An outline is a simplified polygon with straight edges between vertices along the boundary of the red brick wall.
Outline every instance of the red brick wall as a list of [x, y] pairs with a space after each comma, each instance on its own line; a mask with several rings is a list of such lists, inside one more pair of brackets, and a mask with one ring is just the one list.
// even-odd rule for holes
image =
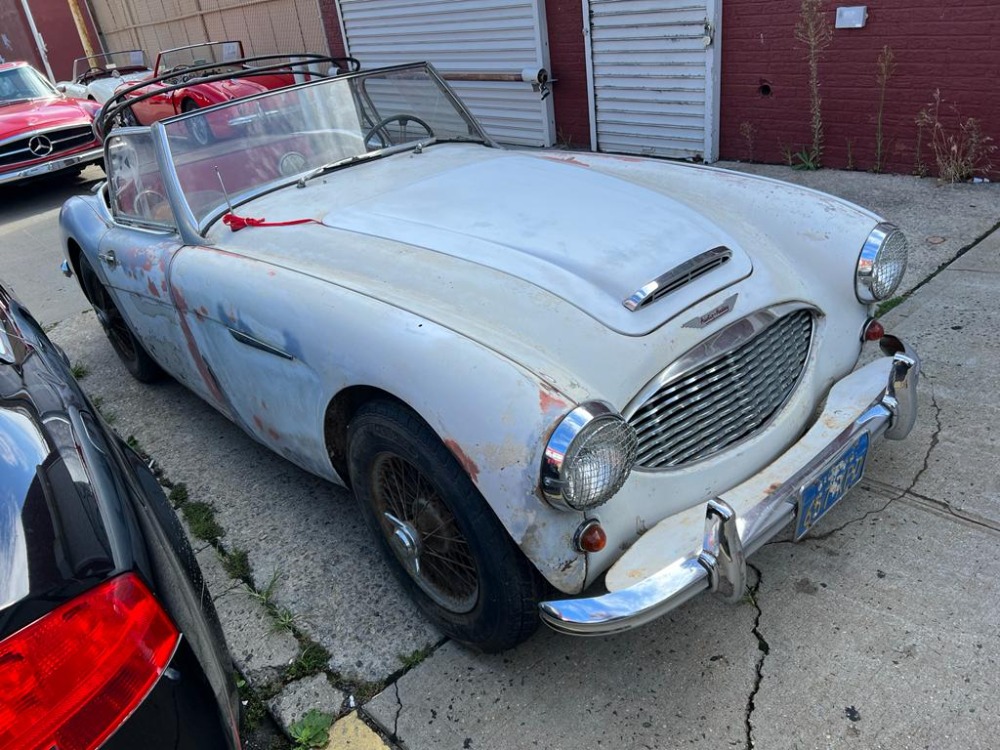
[[[335, 0], [319, 0], [319, 4], [321, 15], [330, 49], [330, 55], [334, 57], [341, 57], [346, 56], [346, 50], [336, 5]], [[362, 67], [365, 62], [361, 59]]]
[[585, 52], [583, 29], [582, 3], [578, 0], [547, 0], [545, 4], [550, 50], [551, 77], [559, 80], [552, 86], [557, 138], [561, 144], [577, 148], [589, 148], [590, 133]]
[[[953, 129], [956, 121], [953, 105], [964, 118], [980, 118], [984, 132], [1000, 146], [1000, 1], [991, 0], [869, 0], [867, 25], [861, 29], [833, 29], [833, 42], [826, 48], [819, 67], [825, 136], [824, 166], [847, 167], [847, 141], [853, 141], [853, 158], [857, 169], [870, 169], [874, 163], [877, 101], [876, 62], [883, 45], [889, 45], [895, 53], [896, 71], [887, 84], [884, 113], [887, 171], [912, 173], [916, 161], [917, 113], [930, 102], [936, 88], [943, 98], [942, 123]], [[754, 125], [754, 160], [782, 163], [782, 144], [797, 149], [811, 143], [807, 63], [804, 48], [793, 38], [800, 7], [798, 0], [723, 0], [721, 123], [721, 157], [745, 160], [749, 145], [739, 131], [742, 122]], [[824, 2], [825, 14], [833, 27], [836, 4]], [[771, 86], [770, 97], [759, 93], [764, 84]], [[925, 149], [924, 161], [934, 167], [929, 149]], [[992, 160], [1000, 167], [999, 150]], [[843, 6], [864, 0], [844, 0]]]

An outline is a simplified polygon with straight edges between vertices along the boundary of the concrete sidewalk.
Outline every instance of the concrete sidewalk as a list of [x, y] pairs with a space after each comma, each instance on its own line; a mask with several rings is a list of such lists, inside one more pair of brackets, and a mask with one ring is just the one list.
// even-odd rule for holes
[[[286, 726], [312, 706], [339, 717], [331, 747], [346, 748], [395, 744], [415, 750], [444, 748], [719, 747], [993, 748], [998, 727], [1000, 564], [995, 553], [1000, 525], [1000, 488], [996, 474], [997, 354], [993, 345], [1000, 323], [995, 291], [1000, 281], [1000, 233], [989, 234], [1000, 220], [1000, 185], [937, 186], [932, 180], [833, 172], [800, 173], [782, 168], [746, 168], [822, 188], [879, 211], [906, 230], [915, 258], [904, 284], [911, 290], [983, 236], [982, 240], [885, 317], [887, 328], [910, 339], [925, 362], [920, 421], [908, 441], [880, 446], [864, 482], [802, 544], [772, 543], [751, 560], [761, 577], [745, 603], [729, 607], [706, 595], [641, 630], [608, 639], [578, 640], [542, 630], [525, 645], [503, 656], [481, 657], [442, 640], [393, 581], [347, 493], [308, 475], [262, 448], [180, 385], [142, 386], [127, 377], [90, 312], [62, 321], [49, 335], [90, 372], [82, 382], [123, 436], [133, 435], [173, 482], [185, 482], [192, 499], [211, 503], [223, 530], [222, 549], [246, 552], [256, 596], [228, 577], [213, 547], [201, 542], [199, 552], [238, 666]], [[306, 658], [311, 643], [327, 649], [321, 664]], [[274, 614], [292, 626], [276, 629]]]

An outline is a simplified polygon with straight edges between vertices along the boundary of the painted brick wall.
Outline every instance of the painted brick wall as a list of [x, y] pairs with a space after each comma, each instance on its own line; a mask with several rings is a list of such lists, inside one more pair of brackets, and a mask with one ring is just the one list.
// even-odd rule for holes
[[553, 94], [558, 143], [576, 148], [589, 148], [590, 135], [585, 50], [583, 30], [582, 3], [578, 0], [547, 0], [545, 4], [550, 50], [551, 76], [559, 80], [552, 86]]
[[[338, 11], [335, 0], [319, 0], [319, 7], [330, 50], [330, 55], [334, 57], [341, 57], [346, 56], [345, 45], [339, 19]], [[366, 61], [361, 60], [362, 68]]]
[[[884, 44], [895, 52], [896, 70], [886, 89], [883, 133], [887, 146], [887, 171], [911, 173], [916, 163], [917, 113], [931, 101], [934, 90], [940, 88], [942, 122], [953, 130], [957, 120], [953, 107], [964, 117], [980, 118], [984, 132], [1000, 146], [1000, 0], [873, 0], [868, 3], [868, 22], [864, 29], [833, 29], [833, 40], [819, 64], [825, 135], [824, 166], [847, 167], [849, 140], [852, 144], [854, 166], [869, 170], [875, 162], [875, 124], [878, 96], [875, 63]], [[782, 163], [782, 146], [798, 148], [811, 142], [807, 67], [804, 49], [793, 37], [801, 3], [796, 0], [723, 0], [721, 123], [721, 157], [746, 160], [749, 146], [739, 130], [742, 122], [755, 127], [754, 160]], [[832, 26], [836, 4], [827, 1], [823, 6]], [[929, 149], [924, 149], [924, 161], [934, 166]], [[762, 85], [771, 88], [769, 97], [761, 93]], [[999, 150], [992, 160], [1000, 167]]]

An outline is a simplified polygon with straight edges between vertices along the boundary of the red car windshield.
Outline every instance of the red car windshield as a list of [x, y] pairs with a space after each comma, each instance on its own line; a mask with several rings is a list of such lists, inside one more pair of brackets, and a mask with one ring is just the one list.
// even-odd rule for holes
[[162, 75], [172, 71], [189, 67], [216, 63], [221, 66], [230, 64], [243, 57], [242, 43], [238, 41], [228, 42], [210, 43], [161, 52], [157, 64], [156, 75]]
[[54, 88], [31, 67], [16, 67], [11, 69], [0, 72], [0, 106], [28, 100], [53, 97], [58, 95]]

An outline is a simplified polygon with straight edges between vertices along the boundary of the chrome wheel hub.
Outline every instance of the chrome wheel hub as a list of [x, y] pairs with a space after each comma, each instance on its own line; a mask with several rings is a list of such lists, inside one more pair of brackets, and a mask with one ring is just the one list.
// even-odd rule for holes
[[392, 534], [389, 538], [391, 543], [399, 558], [413, 575], [420, 575], [420, 544], [419, 535], [415, 528], [410, 524], [401, 520], [389, 512], [384, 512], [383, 515], [393, 528]]

